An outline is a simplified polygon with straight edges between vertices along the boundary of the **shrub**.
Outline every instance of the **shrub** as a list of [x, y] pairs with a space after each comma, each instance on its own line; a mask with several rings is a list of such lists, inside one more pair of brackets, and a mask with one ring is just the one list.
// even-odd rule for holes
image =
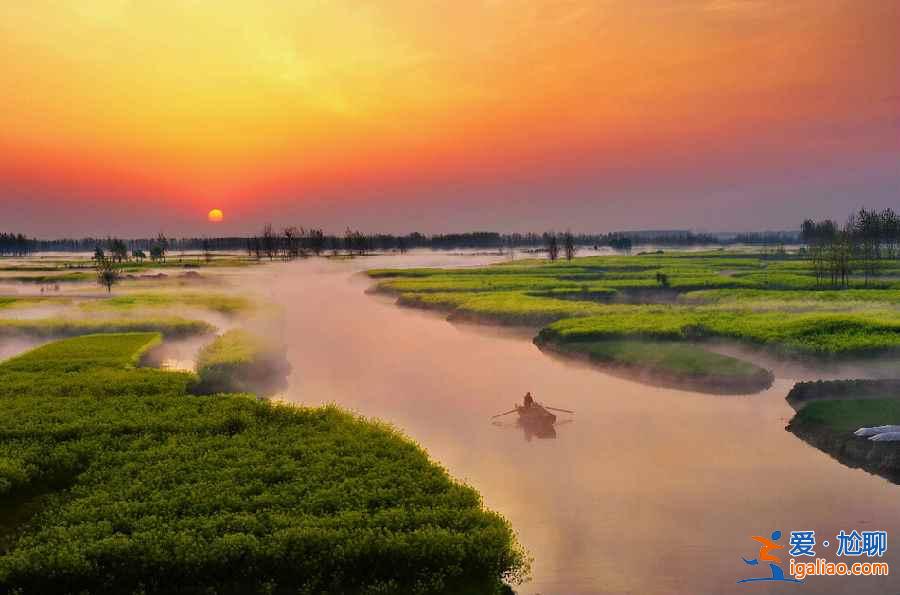
[[198, 355], [197, 368], [200, 381], [195, 390], [200, 394], [211, 394], [221, 392], [259, 392], [266, 393], [275, 392], [285, 384], [285, 378], [291, 369], [285, 358], [283, 346], [274, 345], [255, 335], [243, 330], [232, 330], [218, 337], [209, 345], [203, 348]]

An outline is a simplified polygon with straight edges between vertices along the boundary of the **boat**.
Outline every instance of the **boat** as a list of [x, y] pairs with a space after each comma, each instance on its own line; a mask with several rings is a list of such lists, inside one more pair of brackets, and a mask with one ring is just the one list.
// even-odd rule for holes
[[553, 425], [556, 421], [557, 417], [543, 406], [537, 403], [534, 403], [529, 406], [516, 406], [516, 411], [518, 414], [518, 420], [520, 424], [537, 425]]

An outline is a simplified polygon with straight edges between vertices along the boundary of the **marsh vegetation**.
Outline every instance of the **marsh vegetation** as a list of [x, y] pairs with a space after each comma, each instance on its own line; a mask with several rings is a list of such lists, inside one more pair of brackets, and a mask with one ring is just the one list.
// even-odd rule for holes
[[[706, 383], [710, 390], [741, 386], [750, 393], [766, 387], [772, 378], [749, 362], [739, 365], [703, 348], [711, 340], [727, 340], [762, 348], [784, 357], [814, 360], [900, 354], [899, 261], [888, 258], [878, 264], [879, 278], [848, 278], [848, 291], [818, 290], [817, 265], [804, 254], [714, 251], [710, 252], [651, 253], [629, 257], [614, 256], [578, 258], [566, 261], [534, 260], [478, 268], [394, 270], [372, 270], [369, 275], [379, 280], [378, 290], [395, 294], [402, 305], [447, 311], [450, 319], [542, 327], [535, 340], [540, 347], [558, 352], [585, 355], [608, 368], [636, 370], [642, 379], [655, 376], [662, 382], [671, 382], [676, 375], [685, 386], [701, 387]], [[648, 341], [670, 343], [663, 351], [641, 348]]]
[[[362, 419], [333, 407], [303, 408], [259, 400], [255, 397], [283, 384], [288, 369], [283, 345], [252, 330], [259, 306], [246, 295], [230, 292], [224, 280], [214, 292], [198, 290], [205, 277], [184, 277], [179, 284], [195, 284], [190, 291], [172, 291], [166, 279], [120, 279], [109, 296], [88, 277], [52, 296], [11, 296], [0, 302], [2, 310], [52, 307], [52, 317], [0, 320], [0, 335], [22, 337], [25, 350], [33, 339], [50, 342], [0, 363], [0, 497], [0, 591], [39, 593], [96, 592], [364, 592], [503, 591], [503, 579], [513, 580], [527, 571], [526, 559], [506, 520], [484, 508], [476, 491], [455, 481], [414, 443], [384, 423]], [[188, 337], [203, 343], [195, 371], [164, 371], [142, 365], [163, 343]], [[202, 311], [229, 319], [233, 328], [225, 332], [202, 319]]]

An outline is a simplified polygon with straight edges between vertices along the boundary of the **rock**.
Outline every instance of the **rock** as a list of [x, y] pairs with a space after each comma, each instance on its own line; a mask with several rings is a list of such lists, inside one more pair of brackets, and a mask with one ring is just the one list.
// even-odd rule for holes
[[900, 425], [883, 425], [885, 426], [869, 427], [862, 427], [855, 431], [854, 435], [861, 437], [871, 437], [882, 433], [891, 432], [900, 432]]

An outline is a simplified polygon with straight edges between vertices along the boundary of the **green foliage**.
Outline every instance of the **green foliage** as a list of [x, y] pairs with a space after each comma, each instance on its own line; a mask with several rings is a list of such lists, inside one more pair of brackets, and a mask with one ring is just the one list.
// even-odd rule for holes
[[[838, 356], [857, 355], [895, 350], [900, 346], [900, 282], [886, 278], [864, 290], [862, 279], [849, 280], [854, 289], [839, 291], [817, 291], [812, 261], [794, 256], [715, 251], [654, 253], [635, 256], [596, 256], [555, 263], [539, 260], [473, 268], [392, 270], [384, 269], [369, 272], [382, 291], [400, 293], [402, 304], [447, 310], [452, 318], [483, 320], [500, 324], [551, 325], [540, 334], [543, 341], [569, 342], [632, 338], [678, 340], [717, 337], [745, 341], [796, 354]], [[678, 297], [677, 304], [664, 306]]]
[[201, 394], [209, 394], [221, 392], [273, 392], [288, 373], [289, 367], [284, 356], [283, 346], [274, 345], [260, 337], [243, 330], [236, 329], [219, 336], [210, 344], [202, 349], [198, 355], [197, 368], [200, 381], [195, 390]]
[[697, 309], [659, 306], [623, 306], [609, 309], [604, 315], [562, 320], [552, 324], [541, 331], [540, 336], [543, 341], [569, 342], [640, 336], [650, 338], [675, 340], [682, 339], [727, 338], [746, 341], [800, 354], [827, 355], [857, 355], [895, 350], [900, 344], [900, 315], [887, 319], [882, 315], [831, 313], [793, 313], [788, 316], [781, 312], [751, 312]]
[[849, 379], [845, 380], [823, 380], [799, 382], [794, 385], [787, 395], [787, 400], [793, 404], [816, 400], [829, 399], [843, 399], [883, 398], [892, 397], [900, 400], [900, 379]]
[[54, 318], [19, 320], [0, 320], [0, 336], [21, 335], [49, 338], [101, 333], [158, 332], [167, 337], [178, 337], [210, 333], [215, 329], [206, 322], [173, 317], [155, 318], [83, 319]]
[[731, 387], [735, 389], [760, 390], [768, 387], [773, 379], [770, 372], [751, 363], [732, 357], [711, 352], [692, 344], [654, 341], [622, 340], [565, 343], [561, 348], [571, 353], [583, 355], [594, 361], [617, 368], [640, 370], [663, 380], [681, 381], [685, 383], [706, 386], [710, 389]]
[[0, 398], [6, 399], [22, 395], [37, 395], [49, 397], [149, 396], [166, 394], [175, 395], [184, 394], [196, 382], [192, 374], [164, 372], [152, 369], [133, 369], [145, 352], [160, 343], [159, 333], [131, 333], [90, 335], [62, 340], [38, 348], [0, 364]]
[[[0, 529], [0, 591], [36, 593], [171, 591], [173, 585], [187, 592], [345, 592], [357, 590], [388, 592], [433, 592], [465, 583], [478, 585], [474, 592], [499, 591], [501, 577], [515, 578], [527, 564], [507, 522], [484, 509], [475, 490], [455, 482], [418, 447], [383, 424], [365, 421], [333, 408], [307, 409], [275, 405], [234, 394], [191, 398], [173, 384], [150, 394], [128, 392], [129, 376], [147, 373], [156, 378], [191, 376], [131, 367], [159, 338], [158, 333], [80, 337], [45, 346], [0, 365], [0, 387], [10, 375], [30, 376], [32, 381], [0, 397], [0, 495], [14, 509], [35, 490], [47, 492], [42, 505], [28, 518], [6, 513], [1, 519], [18, 518], [19, 525]], [[116, 390], [68, 394], [54, 376], [85, 377], [118, 372]], [[247, 344], [230, 338], [213, 355], [232, 360]]]
[[252, 307], [251, 301], [245, 297], [232, 295], [207, 293], [171, 292], [157, 292], [155, 293], [131, 293], [120, 295], [107, 299], [86, 301], [80, 304], [81, 309], [88, 311], [111, 310], [130, 310], [148, 308], [159, 308], [177, 306], [185, 306], [205, 309], [231, 315], [247, 311]]
[[801, 422], [822, 425], [834, 431], [842, 433], [852, 432], [861, 427], [868, 427], [893, 424], [900, 424], [900, 399], [892, 398], [887, 399], [829, 400], [819, 401], [810, 403], [798, 412], [794, 420]]

